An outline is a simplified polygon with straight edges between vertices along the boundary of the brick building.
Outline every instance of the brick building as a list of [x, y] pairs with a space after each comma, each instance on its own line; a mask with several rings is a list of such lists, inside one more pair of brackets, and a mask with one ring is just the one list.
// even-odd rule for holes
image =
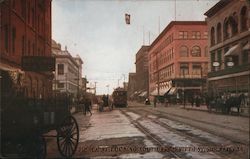
[[209, 58], [209, 75], [208, 73], [209, 90], [210, 94], [217, 95], [225, 93], [233, 94], [238, 95], [242, 93], [249, 97], [250, 85], [250, 19], [249, 21], [250, 15], [250, 2], [244, 0], [238, 1], [240, 0], [221, 0], [206, 12], [205, 14], [207, 17], [206, 21], [207, 21], [209, 33], [209, 50], [210, 54]]
[[136, 63], [135, 61], [136, 69], [136, 90], [139, 92], [141, 92], [137, 95], [141, 98], [146, 98], [148, 94], [148, 52], [149, 46], [142, 46], [139, 50], [136, 55]]
[[129, 73], [128, 82], [128, 88], [127, 93], [128, 99], [133, 100], [134, 99], [134, 95], [136, 91], [136, 73]]
[[160, 34], [154, 41], [151, 45], [149, 49], [149, 91], [152, 99], [153, 96], [163, 96], [167, 93], [181, 99], [185, 96], [183, 92], [185, 92], [186, 99], [195, 94], [200, 94], [205, 88], [205, 80], [207, 75], [208, 67], [208, 56], [207, 37], [208, 39], [207, 25], [205, 21], [172, 21]]
[[[21, 62], [23, 56], [30, 56], [51, 57], [51, 0], [5, 0], [0, 2], [0, 33], [1, 31], [0, 38], [1, 69], [5, 69], [7, 66], [13, 70], [17, 69], [22, 71]], [[50, 96], [52, 82], [51, 77], [51, 72], [25, 71], [23, 72], [24, 78], [22, 83], [25, 88], [25, 92], [27, 96], [32, 97], [37, 97], [41, 98]]]

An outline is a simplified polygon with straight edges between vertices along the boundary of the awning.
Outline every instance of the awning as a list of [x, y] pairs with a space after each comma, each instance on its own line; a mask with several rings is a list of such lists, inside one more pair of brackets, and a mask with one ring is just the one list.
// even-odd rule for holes
[[21, 70], [21, 69], [13, 67], [9, 65], [2, 63], [0, 63], [0, 70], [9, 71], [17, 72], [19, 73], [23, 73], [25, 72]]
[[229, 56], [238, 55], [240, 52], [240, 45], [238, 44], [232, 47], [226, 52], [224, 56]]
[[246, 45], [245, 43], [245, 47], [244, 45], [243, 50], [250, 50], [250, 45], [248, 41]]
[[150, 94], [154, 96], [156, 96], [158, 94], [158, 90], [156, 89], [154, 90], [150, 93]]
[[172, 95], [176, 93], [177, 92], [177, 88], [176, 87], [172, 87], [168, 93], [167, 95]]
[[159, 95], [163, 96], [166, 92], [168, 92], [171, 88], [166, 87], [168, 88], [163, 88], [159, 90]]
[[142, 97], [146, 97], [147, 93], [147, 91], [144, 91], [138, 96]]

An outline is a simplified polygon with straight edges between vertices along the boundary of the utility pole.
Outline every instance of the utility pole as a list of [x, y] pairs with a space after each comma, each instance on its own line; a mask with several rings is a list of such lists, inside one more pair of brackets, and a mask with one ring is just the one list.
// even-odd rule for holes
[[157, 100], [159, 97], [159, 91], [160, 87], [159, 82], [159, 72], [158, 59], [158, 55], [157, 57], [158, 53], [156, 53], [156, 62], [157, 76]]
[[96, 86], [97, 82], [93, 82], [95, 83], [94, 87], [95, 85], [94, 89], [94, 93], [96, 96]]

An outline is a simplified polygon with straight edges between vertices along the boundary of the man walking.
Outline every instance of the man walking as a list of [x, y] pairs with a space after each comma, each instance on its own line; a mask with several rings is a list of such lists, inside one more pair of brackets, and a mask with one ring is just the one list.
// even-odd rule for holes
[[90, 108], [92, 103], [91, 104], [91, 100], [88, 98], [86, 98], [85, 102], [84, 106], [85, 104], [85, 115], [88, 111], [90, 114], [91, 117], [92, 115], [92, 113]]

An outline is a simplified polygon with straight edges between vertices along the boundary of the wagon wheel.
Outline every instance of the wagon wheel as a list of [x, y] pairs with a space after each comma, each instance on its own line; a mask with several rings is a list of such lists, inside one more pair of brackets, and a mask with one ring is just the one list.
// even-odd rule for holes
[[57, 143], [60, 154], [65, 157], [69, 157], [73, 156], [77, 148], [79, 140], [79, 130], [78, 125], [76, 119], [72, 116], [67, 116], [62, 123], [61, 127], [58, 128], [57, 133]]

